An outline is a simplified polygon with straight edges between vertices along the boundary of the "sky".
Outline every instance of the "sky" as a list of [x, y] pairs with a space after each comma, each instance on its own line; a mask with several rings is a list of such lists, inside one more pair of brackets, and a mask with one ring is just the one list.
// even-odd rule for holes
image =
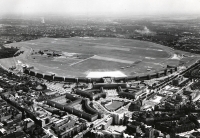
[[0, 14], [10, 14], [14, 13], [21, 14], [72, 14], [89, 14], [93, 15], [98, 14], [104, 15], [121, 14], [127, 14], [140, 15], [144, 14], [146, 15], [157, 14], [191, 14], [195, 13], [200, 14], [200, 0], [0, 0]]

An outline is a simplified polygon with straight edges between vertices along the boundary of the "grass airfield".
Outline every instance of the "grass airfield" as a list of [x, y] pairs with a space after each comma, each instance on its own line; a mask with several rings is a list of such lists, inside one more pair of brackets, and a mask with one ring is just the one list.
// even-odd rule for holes
[[[98, 37], [100, 38], [90, 37], [73, 37], [71, 38], [44, 38], [22, 42], [17, 42], [8, 45], [18, 47], [25, 47], [30, 50], [26, 56], [16, 57], [16, 61], [22, 61], [22, 63], [30, 66], [34, 66], [34, 70], [37, 72], [46, 73], [54, 73], [59, 76], [78, 77], [85, 77], [91, 72], [119, 71], [126, 76], [135, 76], [159, 71], [165, 69], [167, 65], [179, 65], [180, 60], [173, 58], [174, 54], [174, 50], [168, 47], [149, 42], [136, 40], [116, 38], [106, 38]], [[31, 54], [38, 50], [43, 50], [62, 51], [62, 56], [58, 57], [50, 57]]]

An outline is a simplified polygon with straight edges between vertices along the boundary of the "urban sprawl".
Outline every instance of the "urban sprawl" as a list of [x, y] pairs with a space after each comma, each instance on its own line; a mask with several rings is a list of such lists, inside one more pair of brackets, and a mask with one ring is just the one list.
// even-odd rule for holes
[[[200, 136], [200, 61], [199, 59], [185, 66], [167, 66], [164, 70], [146, 75], [137, 76], [117, 77], [90, 78], [82, 77], [69, 77], [45, 74], [33, 71], [32, 67], [22, 66], [21, 68], [13, 66], [7, 68], [0, 64], [0, 137], [5, 138], [17, 137], [18, 138], [28, 137], [41, 138], [72, 138], [90, 138], [88, 137], [111, 138], [181, 138], [187, 136], [194, 138]], [[122, 20], [114, 20], [119, 24], [103, 21], [106, 23], [91, 21], [74, 24], [72, 21], [69, 25], [64, 25], [64, 22], [54, 22], [50, 20], [45, 22], [24, 20], [22, 22], [17, 20], [6, 19], [0, 22], [0, 39], [1, 45], [0, 52], [1, 59], [8, 58], [16, 59], [14, 58], [25, 52], [13, 47], [12, 48], [4, 47], [5, 44], [9, 45], [10, 43], [35, 39], [43, 37], [72, 37], [77, 36], [86, 37], [117, 37], [129, 39], [136, 39], [148, 41], [168, 46], [175, 49], [199, 54], [199, 27], [195, 25], [196, 20], [192, 20], [182, 21], [182, 25], [174, 23], [171, 27], [166, 28], [160, 21], [155, 22], [141, 21], [134, 21], [136, 25], [131, 27], [134, 31], [130, 29], [131, 21], [126, 21], [126, 25]], [[18, 25], [19, 22], [24, 25]]]

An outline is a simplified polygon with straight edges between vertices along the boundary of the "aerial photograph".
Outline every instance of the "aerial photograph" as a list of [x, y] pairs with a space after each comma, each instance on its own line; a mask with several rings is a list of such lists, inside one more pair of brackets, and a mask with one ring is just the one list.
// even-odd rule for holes
[[0, 138], [200, 138], [200, 0], [0, 0]]

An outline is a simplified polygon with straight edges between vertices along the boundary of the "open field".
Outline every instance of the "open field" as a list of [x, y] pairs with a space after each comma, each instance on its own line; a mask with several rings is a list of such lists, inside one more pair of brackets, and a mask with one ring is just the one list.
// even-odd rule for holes
[[[168, 65], [179, 65], [180, 60], [171, 58], [174, 56], [174, 52], [171, 48], [149, 42], [135, 40], [115, 38], [104, 38], [82, 37], [74, 37], [70, 38], [43, 38], [35, 40], [20, 42], [9, 44], [10, 46], [19, 47], [25, 47], [27, 50], [29, 47], [29, 52], [24, 52], [30, 55], [16, 57], [15, 60], [20, 61], [24, 64], [31, 66], [34, 66], [34, 70], [37, 72], [48, 73], [54, 73], [60, 76], [77, 77], [83, 77], [87, 76], [90, 72], [119, 71], [127, 76], [132, 75], [132, 76], [150, 73], [151, 72], [156, 72], [164, 69]], [[31, 55], [31, 49], [32, 52], [40, 50], [45, 50], [62, 51], [63, 55], [59, 57], [52, 57], [36, 55], [35, 54]]]

